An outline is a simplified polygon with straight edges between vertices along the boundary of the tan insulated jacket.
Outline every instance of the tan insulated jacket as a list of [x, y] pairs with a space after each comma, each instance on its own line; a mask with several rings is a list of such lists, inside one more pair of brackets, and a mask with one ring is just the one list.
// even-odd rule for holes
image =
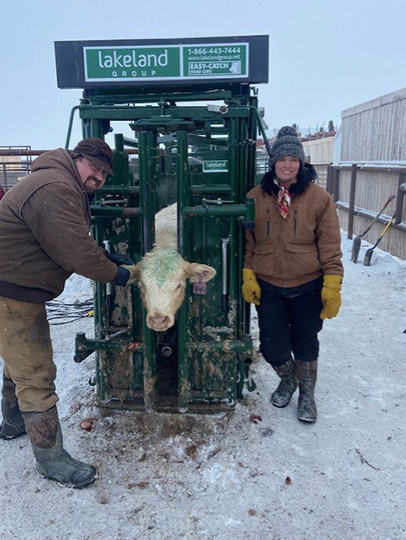
[[311, 182], [303, 193], [293, 196], [287, 218], [283, 219], [278, 212], [277, 199], [258, 185], [248, 192], [247, 196], [256, 199], [255, 229], [246, 231], [246, 246], [244, 267], [253, 269], [258, 277], [276, 286], [283, 287], [292, 287], [300, 285], [326, 274], [343, 275], [343, 267], [341, 262], [340, 233], [337, 213], [331, 196], [324, 189]]
[[62, 292], [66, 280], [73, 272], [100, 282], [109, 282], [114, 279], [117, 273], [117, 266], [104, 256], [103, 252], [89, 234], [90, 214], [88, 199], [74, 162], [68, 152], [62, 149], [57, 149], [40, 155], [33, 164], [33, 173], [9, 190], [0, 202], [0, 295], [17, 299], [37, 302], [49, 300]]

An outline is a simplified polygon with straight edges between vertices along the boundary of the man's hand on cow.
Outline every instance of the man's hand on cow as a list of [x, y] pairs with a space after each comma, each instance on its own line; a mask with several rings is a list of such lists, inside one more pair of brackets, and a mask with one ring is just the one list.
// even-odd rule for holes
[[125, 286], [132, 284], [139, 279], [139, 267], [138, 263], [137, 265], [131, 264], [133, 265], [120, 265], [119, 269], [120, 268], [122, 268], [128, 271], [129, 275], [129, 276], [125, 284]]
[[118, 270], [116, 276], [112, 282], [115, 285], [123, 287], [131, 284], [138, 280], [139, 272], [139, 265], [124, 265], [126, 264], [118, 266]]
[[132, 260], [129, 256], [120, 254], [114, 254], [106, 252], [105, 254], [107, 258], [117, 265], [117, 266], [124, 265], [133, 265], [133, 261]]

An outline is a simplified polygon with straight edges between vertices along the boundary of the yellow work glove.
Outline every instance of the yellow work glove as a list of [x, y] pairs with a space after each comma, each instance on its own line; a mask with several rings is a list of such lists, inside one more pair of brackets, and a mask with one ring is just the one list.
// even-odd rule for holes
[[256, 305], [260, 305], [261, 289], [259, 284], [256, 278], [255, 272], [251, 269], [247, 268], [243, 268], [242, 273], [243, 280], [242, 289], [242, 294], [245, 301]]
[[338, 313], [339, 309], [341, 305], [341, 295], [342, 277], [338, 275], [324, 275], [323, 284], [321, 295], [323, 306], [320, 316], [321, 319], [331, 319], [335, 317]]

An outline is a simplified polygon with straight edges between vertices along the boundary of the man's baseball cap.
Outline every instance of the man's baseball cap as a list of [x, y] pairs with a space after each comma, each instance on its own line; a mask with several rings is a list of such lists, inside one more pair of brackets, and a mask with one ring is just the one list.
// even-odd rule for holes
[[73, 151], [89, 160], [93, 165], [101, 169], [105, 169], [108, 175], [113, 175], [112, 166], [113, 168], [113, 153], [109, 145], [103, 140], [99, 138], [87, 138], [79, 142]]

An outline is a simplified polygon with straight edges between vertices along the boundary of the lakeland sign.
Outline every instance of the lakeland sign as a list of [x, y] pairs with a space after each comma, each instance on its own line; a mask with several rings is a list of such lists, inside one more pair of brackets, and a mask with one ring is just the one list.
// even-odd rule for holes
[[106, 82], [112, 79], [126, 80], [147, 79], [145, 80], [157, 79], [161, 80], [185, 78], [241, 77], [248, 78], [248, 61], [249, 43], [239, 43], [238, 45], [230, 44], [217, 45], [202, 47], [198, 45], [167, 47], [84, 47], [85, 81], [91, 81]]
[[173, 40], [122, 41], [88, 42], [55, 42], [58, 82], [59, 88], [68, 88], [98, 86], [108, 86], [125, 83], [138, 83], [166, 81], [171, 82], [213, 81], [224, 80], [244, 82], [268, 82], [268, 36], [247, 36], [239, 38], [208, 38]]

